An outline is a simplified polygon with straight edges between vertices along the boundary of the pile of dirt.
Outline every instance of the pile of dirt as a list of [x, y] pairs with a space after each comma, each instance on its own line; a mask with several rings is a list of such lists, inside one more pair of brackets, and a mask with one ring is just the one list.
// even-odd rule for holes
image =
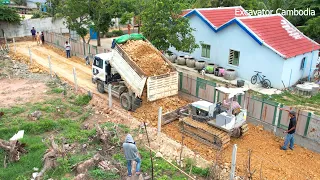
[[154, 126], [157, 126], [158, 116], [158, 111], [159, 107], [162, 107], [162, 114], [173, 111], [190, 103], [186, 100], [182, 99], [177, 96], [172, 96], [166, 98], [160, 99], [156, 101], [150, 102], [144, 100], [142, 106], [132, 113], [135, 118], [142, 122], [145, 122], [150, 123]]
[[[48, 71], [39, 65], [34, 61], [33, 60], [32, 65], [30, 59], [30, 58], [22, 54], [18, 53], [14, 53], [10, 52], [9, 54], [12, 59], [22, 63], [26, 63], [28, 66], [29, 71], [33, 73], [43, 73]], [[14, 69], [16, 69], [15, 66]]]
[[125, 43], [125, 44], [121, 46], [136, 64], [145, 72], [147, 76], [161, 75], [162, 74], [170, 73], [171, 71], [170, 65], [162, 58], [161, 53], [154, 48], [153, 48], [151, 44], [142, 40], [138, 40], [136, 41], [129, 41]]

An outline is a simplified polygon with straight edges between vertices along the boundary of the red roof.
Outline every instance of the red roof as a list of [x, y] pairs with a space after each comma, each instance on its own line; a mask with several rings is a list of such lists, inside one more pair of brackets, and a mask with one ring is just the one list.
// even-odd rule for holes
[[244, 11], [245, 10], [241, 7], [229, 7], [225, 8], [214, 8], [202, 9], [198, 9], [198, 10], [210, 23], [216, 27], [219, 27], [224, 24], [236, 17], [250, 16]]
[[311, 41], [310, 39], [305, 36], [285, 19], [285, 18], [280, 15], [271, 15], [273, 16], [268, 16], [254, 17], [254, 16], [243, 18], [238, 18], [242, 22], [267, 45], [268, 45], [276, 51], [281, 54], [286, 58], [289, 58], [315, 50], [320, 49], [320, 45], [316, 43]]
[[192, 10], [183, 10], [181, 16], [183, 16], [190, 12]]

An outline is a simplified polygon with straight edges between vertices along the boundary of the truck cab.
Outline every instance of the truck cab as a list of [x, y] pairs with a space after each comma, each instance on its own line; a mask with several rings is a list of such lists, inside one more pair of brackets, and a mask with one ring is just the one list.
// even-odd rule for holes
[[105, 93], [107, 88], [110, 83], [112, 88], [111, 87], [112, 96], [116, 97], [120, 99], [120, 103], [123, 108], [127, 110], [133, 110], [133, 111], [139, 107], [140, 107], [142, 100], [138, 97], [136, 97], [134, 93], [128, 89], [126, 84], [125, 83], [122, 79], [120, 75], [115, 68], [111, 65], [110, 61], [112, 57], [112, 52], [108, 53], [97, 54], [94, 58], [92, 65], [92, 82], [97, 85], [97, 90], [101, 93]]

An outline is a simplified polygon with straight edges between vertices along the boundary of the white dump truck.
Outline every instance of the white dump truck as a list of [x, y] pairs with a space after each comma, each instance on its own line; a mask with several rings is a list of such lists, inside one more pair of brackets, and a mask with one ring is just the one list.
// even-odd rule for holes
[[[112, 86], [112, 96], [120, 99], [120, 104], [124, 109], [133, 111], [142, 105], [142, 97], [143, 91], [146, 91], [148, 101], [155, 101], [155, 100], [178, 94], [178, 73], [169, 60], [162, 55], [163, 60], [169, 65], [171, 69], [170, 73], [153, 76], [148, 77], [144, 71], [134, 62], [119, 44], [113, 44], [112, 52], [97, 54], [94, 58], [92, 65], [92, 74], [93, 72], [92, 83], [97, 84], [97, 88], [100, 93], [104, 93], [110, 83]], [[150, 44], [157, 52], [158, 50]], [[150, 63], [152, 63], [152, 59], [150, 59]]]

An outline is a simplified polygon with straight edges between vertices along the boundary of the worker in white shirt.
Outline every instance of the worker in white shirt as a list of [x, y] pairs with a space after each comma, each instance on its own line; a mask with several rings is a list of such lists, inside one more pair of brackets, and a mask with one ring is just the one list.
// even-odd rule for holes
[[71, 48], [71, 46], [69, 42], [67, 41], [66, 40], [65, 47], [67, 58], [71, 58], [70, 52]]

